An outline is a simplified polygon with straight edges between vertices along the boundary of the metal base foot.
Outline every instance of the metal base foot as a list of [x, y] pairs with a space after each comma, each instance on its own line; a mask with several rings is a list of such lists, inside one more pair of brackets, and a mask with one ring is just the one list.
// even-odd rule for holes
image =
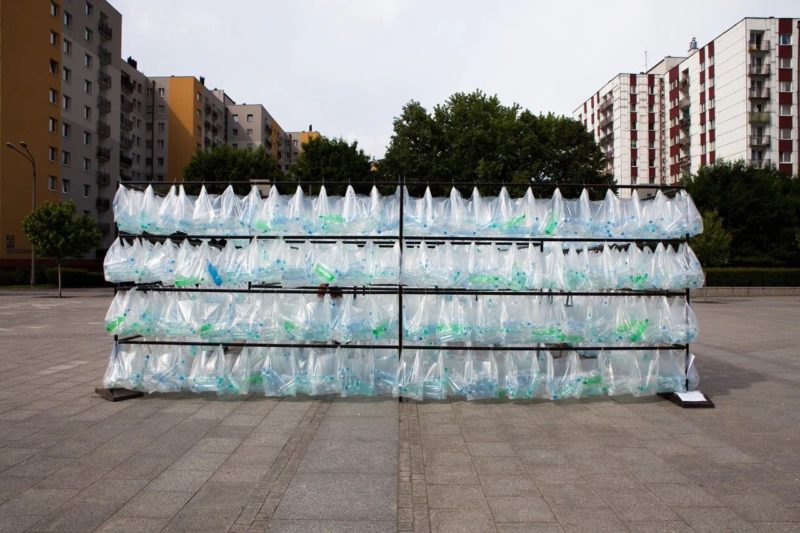
[[140, 391], [135, 391], [122, 388], [96, 388], [95, 391], [99, 396], [106, 400], [113, 402], [126, 400], [136, 398], [143, 397], [144, 393]]
[[684, 408], [714, 408], [715, 406], [711, 399], [703, 393], [699, 391], [689, 391], [687, 392], [658, 393], [660, 396]]

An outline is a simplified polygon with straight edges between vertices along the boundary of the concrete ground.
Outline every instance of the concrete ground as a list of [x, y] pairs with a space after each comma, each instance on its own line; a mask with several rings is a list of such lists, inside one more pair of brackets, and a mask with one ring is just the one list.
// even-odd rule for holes
[[118, 403], [102, 401], [92, 391], [102, 378], [110, 346], [102, 324], [111, 291], [68, 291], [62, 301], [43, 293], [0, 290], [0, 532], [167, 531], [549, 531], [800, 531], [800, 302], [796, 298], [732, 299], [696, 304], [702, 335], [695, 346], [703, 389], [718, 404], [715, 410], [685, 410], [658, 398], [519, 403], [400, 403], [390, 400], [352, 401], [326, 398], [283, 401], [261, 398], [234, 401], [188, 395], [151, 397]]

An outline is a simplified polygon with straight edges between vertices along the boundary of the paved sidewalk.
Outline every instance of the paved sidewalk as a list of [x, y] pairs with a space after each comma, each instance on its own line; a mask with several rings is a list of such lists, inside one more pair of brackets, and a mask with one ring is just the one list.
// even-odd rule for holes
[[800, 332], [800, 302], [790, 298], [719, 299], [716, 303], [696, 303], [702, 334], [693, 351], [698, 355], [703, 390], [715, 399], [717, 410], [683, 410], [659, 398], [516, 403], [356, 401], [328, 398], [282, 401], [255, 397], [242, 401], [183, 395], [164, 395], [117, 403], [104, 402], [92, 393], [103, 374], [111, 342], [101, 326], [111, 291], [68, 291], [61, 301], [46, 293], [0, 290], [0, 532], [17, 531], [354, 531], [800, 531]]

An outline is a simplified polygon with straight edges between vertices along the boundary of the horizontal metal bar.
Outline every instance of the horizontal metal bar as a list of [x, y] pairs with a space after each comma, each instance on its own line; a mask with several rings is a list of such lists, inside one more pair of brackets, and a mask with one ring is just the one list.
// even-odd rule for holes
[[[496, 244], [517, 243], [570, 242], [605, 243], [681, 243], [687, 241], [686, 237], [676, 238], [612, 238], [580, 237], [517, 237], [495, 236], [486, 237], [468, 236], [433, 236], [411, 235], [402, 237], [405, 244], [419, 244], [423, 242], [433, 244], [446, 242], [477, 243], [492, 243]], [[166, 235], [134, 234], [120, 231], [117, 236], [127, 238], [158, 239], [185, 240], [269, 240], [282, 239], [288, 242], [324, 242], [347, 241], [355, 243], [365, 241], [395, 242], [401, 239], [397, 236], [312, 235], [194, 235], [180, 234]]]
[[[471, 346], [437, 345], [403, 345], [403, 350], [441, 350], [464, 351], [566, 351], [631, 351], [654, 350], [684, 350], [689, 345], [665, 345], [615, 346], [607, 345], [595, 346], [563, 345], [545, 346], [538, 345], [493, 345]], [[399, 350], [399, 344], [350, 344], [328, 343], [278, 343], [223, 341], [219, 342], [205, 341], [137, 340], [131, 337], [117, 340], [118, 344], [182, 346], [217, 346], [299, 348], [338, 348], [361, 349], [390, 349]]]
[[204, 185], [210, 186], [219, 185], [259, 185], [282, 186], [291, 185], [295, 186], [338, 185], [367, 186], [371, 185], [380, 186], [399, 186], [401, 182], [388, 180], [364, 181], [340, 181], [336, 180], [332, 181], [318, 180], [301, 182], [288, 180], [280, 180], [276, 181], [256, 179], [257, 180], [247, 180], [203, 181], [195, 180], [163, 181], [149, 181], [145, 180], [127, 181], [120, 181], [121, 185], [154, 186]]
[[168, 181], [127, 180], [119, 182], [124, 185], [164, 186], [183, 185], [272, 185], [276, 186], [287, 185], [303, 186], [326, 185], [374, 185], [378, 186], [395, 185], [416, 186], [429, 185], [463, 187], [492, 186], [522, 186], [536, 188], [570, 188], [574, 187], [616, 189], [657, 189], [676, 190], [685, 189], [685, 185], [675, 184], [629, 184], [565, 183], [542, 181], [532, 181], [516, 183], [512, 182], [504, 183], [486, 183], [428, 180], [402, 180], [398, 181], [388, 180], [364, 181], [324, 180], [304, 181], [300, 182], [287, 180], [274, 181], [268, 180], [243, 180], [209, 181], [188, 180]]
[[[142, 284], [118, 284], [117, 289], [122, 290], [135, 289], [142, 292], [183, 292], [206, 293], [250, 293], [281, 294], [323, 294], [328, 293], [366, 295], [379, 295], [400, 294], [399, 284], [383, 284], [379, 286], [308, 286], [288, 288], [264, 285], [253, 285], [249, 288], [187, 287], [170, 287]], [[403, 285], [403, 294], [416, 295], [512, 296], [549, 296], [553, 297], [568, 296], [685, 296], [685, 290], [653, 290], [611, 289], [604, 291], [573, 291], [531, 290], [517, 291], [509, 289], [479, 289], [436, 287], [415, 287]]]

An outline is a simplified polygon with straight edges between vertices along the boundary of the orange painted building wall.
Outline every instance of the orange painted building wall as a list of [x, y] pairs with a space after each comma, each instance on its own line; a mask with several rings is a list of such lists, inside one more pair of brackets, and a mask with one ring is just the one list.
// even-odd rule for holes
[[167, 180], [173, 181], [182, 179], [183, 168], [188, 164], [203, 142], [202, 131], [198, 134], [197, 127], [202, 127], [202, 108], [203, 102], [197, 100], [197, 93], [203, 93], [203, 87], [195, 77], [172, 77], [169, 81], [168, 130], [169, 134], [168, 153], [168, 171]]
[[[60, 201], [60, 179], [57, 179], [55, 192], [48, 189], [48, 176], [60, 177], [60, 139], [61, 73], [60, 69], [62, 44], [60, 1], [58, 13], [51, 15], [51, 2], [47, 0], [0, 0], [0, 266], [26, 266], [29, 260], [30, 245], [25, 237], [21, 221], [31, 210], [31, 191], [32, 171], [30, 162], [4, 145], [8, 142], [26, 142], [34, 157], [37, 171], [36, 192], [37, 207], [46, 201]], [[48, 120], [51, 116], [58, 121], [55, 133], [48, 132]], [[48, 101], [48, 91], [51, 87], [58, 92], [55, 105]], [[56, 162], [48, 161], [48, 150], [51, 146], [57, 149]], [[48, 66], [51, 59], [60, 63], [56, 73], [50, 74]], [[50, 44], [50, 31], [57, 35], [55, 44]]]

